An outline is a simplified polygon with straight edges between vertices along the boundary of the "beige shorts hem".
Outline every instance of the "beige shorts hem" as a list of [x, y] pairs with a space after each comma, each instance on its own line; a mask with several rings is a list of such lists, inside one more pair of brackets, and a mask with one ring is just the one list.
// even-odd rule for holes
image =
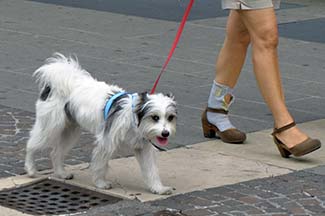
[[256, 1], [252, 0], [222, 0], [222, 9], [226, 9], [243, 10], [251, 10], [268, 8], [274, 7], [272, 8], [277, 9], [280, 7], [280, 0], [260, 0]]

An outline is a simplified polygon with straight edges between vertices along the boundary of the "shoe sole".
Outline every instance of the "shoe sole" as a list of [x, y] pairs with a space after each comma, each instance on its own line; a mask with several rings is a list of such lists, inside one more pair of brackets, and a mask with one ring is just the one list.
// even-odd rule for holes
[[246, 140], [232, 140], [230, 141], [222, 138], [222, 137], [217, 130], [216, 132], [212, 130], [208, 131], [210, 132], [204, 134], [204, 137], [208, 138], [212, 138], [221, 139], [223, 142], [233, 144], [241, 144]]

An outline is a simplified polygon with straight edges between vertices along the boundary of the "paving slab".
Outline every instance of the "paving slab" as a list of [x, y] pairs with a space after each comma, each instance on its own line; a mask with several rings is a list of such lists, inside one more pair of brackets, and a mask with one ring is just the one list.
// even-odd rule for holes
[[[165, 20], [177, 21], [177, 20], [181, 19], [183, 11], [187, 5], [188, 1], [181, 2], [179, 1], [167, 0], [163, 2], [159, 1], [150, 1], [144, 0], [138, 1], [136, 7], [127, 7], [124, 5], [131, 5], [133, 2], [130, 0], [124, 0], [117, 2], [104, 2], [97, 0], [90, 2], [86, 0], [81, 0], [76, 2], [72, 1], [56, 0], [57, 1], [43, 0], [34, 0], [34, 1], [53, 4], [87, 9], [99, 11], [103, 11], [122, 14]], [[192, 14], [189, 16], [189, 20], [205, 19], [219, 17], [223, 17], [228, 15], [227, 11], [221, 9], [221, 5], [220, 2], [212, 0], [207, 1], [199, 1], [195, 2], [192, 10]], [[282, 9], [287, 9], [303, 7], [304, 6], [300, 4], [290, 3], [283, 3], [281, 6]]]
[[[279, 167], [286, 168], [292, 170], [299, 170], [317, 166], [325, 164], [325, 149], [322, 148], [315, 152], [300, 158], [295, 158], [285, 159], [281, 158], [271, 136], [272, 130], [258, 131], [260, 132], [249, 133], [247, 140], [244, 144], [239, 146], [235, 145], [219, 144], [218, 142], [212, 141], [191, 146], [195, 149], [208, 151], [208, 153], [212, 149], [216, 149], [217, 151], [226, 155], [238, 157], [252, 160], [257, 161], [271, 165]], [[299, 124], [299, 128], [300, 128], [312, 137], [320, 139], [323, 144], [325, 140], [324, 132], [325, 128], [325, 120], [317, 120], [315, 121]]]
[[[294, 170], [300, 170], [325, 164], [325, 159], [324, 148], [302, 158], [296, 158], [284, 159], [280, 157], [270, 135], [271, 130], [266, 130], [261, 132], [249, 133], [247, 142], [242, 146], [225, 144], [218, 141], [213, 141], [192, 145], [187, 148], [176, 149], [159, 155], [160, 171], [166, 184], [176, 187], [175, 193], [183, 193], [191, 190], [195, 190], [228, 184], [247, 180], [251, 178], [260, 178], [265, 175], [270, 176], [278, 175], [284, 173]], [[325, 119], [316, 121], [299, 124], [300, 128], [307, 132], [310, 136], [319, 138], [323, 143], [325, 139], [323, 132], [325, 128]], [[122, 171], [125, 167], [123, 162], [122, 168], [112, 163], [112, 167], [119, 167], [113, 169], [112, 177], [115, 169], [118, 174], [123, 175]], [[131, 170], [137, 170], [137, 165], [133, 158], [132, 167], [125, 170], [126, 175]], [[138, 181], [133, 185], [141, 185], [141, 178], [138, 171]], [[121, 176], [116, 179], [128, 179]], [[193, 178], [193, 176], [200, 176], [200, 179]], [[176, 168], [172, 173], [170, 167]], [[127, 185], [134, 181], [130, 179], [130, 183], [124, 183]], [[172, 164], [178, 164], [177, 168]]]
[[[96, 0], [90, 3], [90, 2], [86, 0], [82, 0], [77, 2], [71, 1], [58, 0], [54, 1], [44, 0], [35, 0], [38, 2], [48, 3], [73, 7], [82, 8], [99, 11], [104, 11], [114, 13], [125, 14], [135, 16], [165, 20], [177, 21], [177, 20], [181, 19], [183, 11], [187, 5], [188, 1], [181, 2], [179, 1], [167, 0], [163, 2], [156, 0], [151, 1], [143, 0], [137, 2], [136, 6], [134, 6], [132, 0], [124, 0], [116, 2], [103, 2], [99, 0]], [[194, 13], [188, 18], [191, 20], [200, 19], [204, 19], [212, 17], [221, 16], [225, 16], [229, 13], [221, 9], [220, 3], [212, 0], [202, 2], [198, 0], [193, 7]], [[126, 5], [133, 5], [133, 7], [126, 7]]]
[[15, 210], [11, 209], [1, 206], [0, 207], [0, 211], [2, 215], [9, 216], [29, 216], [30, 214], [23, 213]]
[[[280, 25], [279, 26], [279, 31], [281, 36], [292, 38], [300, 40], [316, 42], [323, 43], [325, 43], [325, 40], [323, 36], [325, 32], [324, 30], [325, 28], [325, 19], [323, 18], [316, 18], [318, 19], [305, 20], [292, 23], [288, 23]], [[302, 32], [301, 29], [305, 29]]]
[[[200, 151], [189, 149], [183, 149], [179, 148], [168, 152], [159, 154], [159, 169], [163, 184], [171, 186], [175, 188], [174, 194], [186, 193], [191, 191], [224, 185], [225, 184], [231, 184], [246, 180], [265, 177], [273, 175], [287, 174], [290, 170], [267, 165], [250, 160], [227, 156], [211, 151], [209, 155], [204, 151]], [[148, 191], [143, 183], [142, 177], [135, 158], [128, 158], [126, 159], [119, 159], [115, 160], [110, 163], [111, 169], [107, 178], [113, 183], [113, 188], [108, 192], [127, 198], [134, 196], [142, 202], [152, 200], [166, 198], [166, 196], [161, 196], [152, 194]], [[84, 170], [76, 173], [76, 178], [68, 182], [76, 183], [80, 185], [92, 185], [89, 170]]]

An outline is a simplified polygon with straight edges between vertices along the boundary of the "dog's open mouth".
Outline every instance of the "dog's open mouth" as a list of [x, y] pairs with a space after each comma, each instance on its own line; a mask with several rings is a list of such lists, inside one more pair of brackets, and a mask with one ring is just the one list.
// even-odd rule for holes
[[161, 137], [157, 136], [157, 140], [159, 145], [163, 146], [167, 146], [168, 144], [168, 138]]

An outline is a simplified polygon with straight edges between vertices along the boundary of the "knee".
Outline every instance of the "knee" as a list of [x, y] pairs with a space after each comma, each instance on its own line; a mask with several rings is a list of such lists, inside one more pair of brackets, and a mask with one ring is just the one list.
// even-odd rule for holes
[[240, 31], [240, 36], [238, 42], [239, 40], [239, 43], [245, 46], [248, 46], [249, 45], [251, 41], [250, 36], [248, 32], [249, 31], [242, 31], [241, 33]]
[[237, 45], [245, 47], [248, 47], [251, 41], [251, 39], [248, 31], [246, 30], [241, 30], [243, 31], [234, 32], [236, 33], [227, 31], [227, 33], [226, 37], [227, 41], [233, 45]]
[[261, 49], [276, 49], [278, 45], [279, 41], [278, 31], [277, 26], [265, 26], [261, 28], [261, 29], [258, 33], [254, 38], [252, 42], [253, 42], [253, 46], [254, 46]]

